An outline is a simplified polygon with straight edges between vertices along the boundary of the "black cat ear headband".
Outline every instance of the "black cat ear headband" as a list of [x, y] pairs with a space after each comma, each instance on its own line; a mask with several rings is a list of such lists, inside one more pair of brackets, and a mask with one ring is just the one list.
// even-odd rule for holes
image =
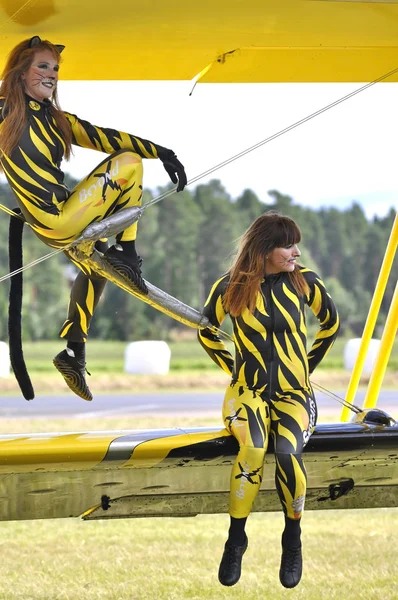
[[[42, 42], [41, 38], [38, 36], [33, 36], [29, 41], [28, 48], [32, 48], [38, 45]], [[65, 47], [64, 45], [54, 44], [54, 45], [58, 50], [59, 54], [60, 52], [61, 54]]]

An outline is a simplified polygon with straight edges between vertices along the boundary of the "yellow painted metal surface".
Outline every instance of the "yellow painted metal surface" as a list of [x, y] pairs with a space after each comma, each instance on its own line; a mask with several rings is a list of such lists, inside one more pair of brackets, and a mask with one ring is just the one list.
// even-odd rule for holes
[[366, 408], [375, 408], [380, 390], [398, 329], [398, 282], [397, 282], [381, 340], [380, 346], [372, 375], [370, 379], [363, 407]]
[[52, 433], [0, 436], [0, 474], [19, 472], [31, 472], [32, 468], [37, 471], [50, 469], [53, 465], [57, 470], [67, 470], [72, 469], [78, 465], [79, 469], [91, 469], [100, 463], [106, 454], [110, 443], [123, 432], [116, 432], [72, 433]]
[[398, 7], [397, 3], [372, 1], [282, 0], [175, 0], [168, 2], [164, 0], [115, 0], [111, 3], [97, 0], [0, 0], [0, 61], [3, 65], [7, 52], [22, 39], [36, 35], [66, 46], [61, 74], [64, 79], [133, 79], [137, 80], [192, 79], [208, 65], [212, 65], [203, 78], [203, 82], [279, 82], [370, 81], [398, 66]]
[[[86, 518], [114, 518], [148, 516], [177, 516], [204, 513], [227, 512], [231, 470], [239, 446], [225, 429], [176, 429], [165, 430], [138, 430], [134, 431], [36, 434], [0, 436], [0, 521], [10, 520], [76, 517], [82, 515]], [[359, 423], [318, 425], [305, 451], [305, 461], [308, 478], [306, 507], [310, 509], [351, 508], [398, 506], [398, 461], [397, 454], [398, 432], [396, 425], [381, 426]], [[271, 447], [266, 455], [260, 494], [253, 510], [280, 510], [274, 482], [275, 460]], [[351, 491], [341, 497], [334, 492], [348, 483]]]
[[123, 468], [149, 468], [154, 466], [166, 458], [170, 451], [170, 440], [174, 449], [179, 448], [195, 443], [200, 443], [218, 438], [229, 437], [230, 433], [224, 428], [216, 432], [208, 432], [196, 433], [190, 436], [185, 433], [181, 435], [173, 437], [172, 440], [168, 437], [162, 438], [157, 438], [146, 442], [137, 447], [131, 457], [123, 466]]
[[51, 433], [20, 435], [16, 434], [0, 436], [0, 474], [53, 471], [81, 471], [114, 467], [123, 468], [144, 468], [153, 467], [164, 459], [172, 448], [180, 448], [195, 443], [199, 443], [230, 435], [225, 429], [209, 432], [205, 431], [197, 433], [193, 436], [181, 429], [177, 428], [171, 431], [167, 430], [164, 436], [161, 431], [115, 431], [71, 433]]
[[[376, 323], [385, 290], [393, 263], [398, 244], [398, 215], [396, 215], [394, 222], [377, 282], [366, 322], [364, 328], [362, 339], [357, 359], [352, 372], [345, 400], [351, 404], [354, 400], [357, 391], [360, 379], [365, 362], [366, 356]], [[350, 410], [344, 406], [341, 416], [341, 422], [348, 421], [350, 414]]]

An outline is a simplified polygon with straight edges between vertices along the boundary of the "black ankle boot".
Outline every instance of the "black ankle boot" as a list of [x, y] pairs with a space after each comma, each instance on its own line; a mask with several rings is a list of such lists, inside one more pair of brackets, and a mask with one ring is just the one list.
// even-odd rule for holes
[[219, 569], [218, 577], [221, 584], [225, 586], [233, 586], [239, 581], [241, 574], [241, 568], [242, 558], [248, 546], [248, 539], [245, 534], [245, 542], [240, 546], [234, 545], [227, 541], [224, 548], [224, 552], [222, 558]]
[[122, 246], [118, 244], [112, 246], [105, 252], [104, 257], [105, 261], [122, 277], [130, 284], [134, 286], [137, 290], [144, 294], [148, 294], [148, 289], [141, 275], [141, 268], [142, 261], [139, 256], [129, 256], [129, 254], [123, 252]]
[[301, 579], [302, 573], [302, 551], [301, 546], [295, 547], [282, 547], [282, 555], [279, 575], [281, 584], [286, 588], [292, 588], [298, 585]]
[[73, 355], [74, 353], [71, 349], [67, 348], [59, 353], [53, 360], [53, 364], [61, 374], [70, 389], [76, 394], [84, 400], [91, 401], [93, 397], [91, 392], [88, 387], [85, 377], [86, 373], [86, 364], [84, 358], [78, 359]]

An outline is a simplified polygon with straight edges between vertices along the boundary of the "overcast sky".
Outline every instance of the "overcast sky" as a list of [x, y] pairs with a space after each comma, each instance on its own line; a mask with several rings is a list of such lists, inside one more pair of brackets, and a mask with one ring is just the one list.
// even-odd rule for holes
[[[190, 97], [191, 82], [59, 82], [59, 95], [62, 108], [98, 125], [111, 127], [146, 138], [173, 149], [185, 166], [188, 180], [358, 88], [361, 84], [198, 84]], [[315, 207], [331, 205], [341, 208], [356, 200], [363, 206], [368, 216], [377, 213], [383, 216], [390, 206], [398, 207], [397, 151], [398, 129], [397, 117], [398, 83], [382, 83], [373, 86], [341, 104], [203, 179], [220, 178], [231, 196], [236, 197], [247, 187], [252, 189], [265, 201], [268, 190], [275, 189], [292, 196], [297, 202]], [[92, 150], [76, 149], [74, 158], [64, 168], [77, 178], [83, 177], [102, 159], [102, 155]], [[146, 160], [144, 164], [144, 186], [154, 188], [169, 181], [159, 161]]]

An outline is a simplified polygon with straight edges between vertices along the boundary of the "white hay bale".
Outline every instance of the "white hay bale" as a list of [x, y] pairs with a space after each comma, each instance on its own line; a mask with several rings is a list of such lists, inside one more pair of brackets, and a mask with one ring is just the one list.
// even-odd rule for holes
[[[355, 338], [347, 341], [344, 351], [344, 363], [345, 369], [352, 371], [357, 358], [361, 342], [361, 338]], [[371, 339], [369, 345], [363, 368], [362, 374], [368, 376], [372, 373], [380, 345], [380, 340], [376, 339]]]
[[131, 374], [146, 375], [154, 374], [159, 375], [164, 375], [168, 373], [169, 369], [171, 352], [167, 343], [163, 341], [140, 341], [127, 344], [125, 352], [125, 364], [124, 371]]
[[7, 343], [0, 341], [0, 377], [7, 378], [10, 374], [10, 367], [9, 348]]

